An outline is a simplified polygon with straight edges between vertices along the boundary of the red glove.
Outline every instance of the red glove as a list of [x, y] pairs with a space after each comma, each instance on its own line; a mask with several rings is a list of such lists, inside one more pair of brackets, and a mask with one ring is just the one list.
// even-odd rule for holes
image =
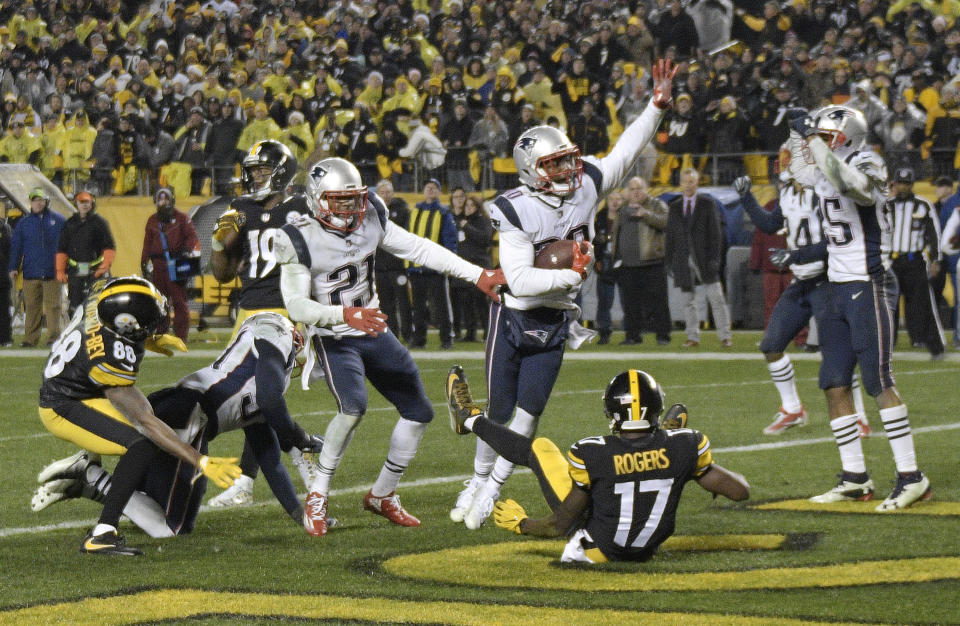
[[506, 279], [502, 269], [498, 269], [492, 270], [484, 269], [476, 283], [476, 287], [484, 293], [494, 301], [500, 303], [499, 291], [499, 287], [506, 284]]
[[574, 248], [574, 255], [571, 269], [579, 273], [581, 277], [586, 278], [590, 267], [593, 261], [593, 247], [590, 242], [584, 241]]
[[359, 330], [371, 336], [376, 336], [387, 329], [387, 316], [378, 309], [365, 308], [361, 307], [343, 307], [344, 322], [352, 328]]
[[653, 93], [654, 91], [653, 100], [654, 105], [663, 110], [669, 109], [673, 106], [672, 81], [679, 67], [672, 65], [670, 59], [659, 59], [654, 64], [652, 70], [652, 75], [654, 84]]

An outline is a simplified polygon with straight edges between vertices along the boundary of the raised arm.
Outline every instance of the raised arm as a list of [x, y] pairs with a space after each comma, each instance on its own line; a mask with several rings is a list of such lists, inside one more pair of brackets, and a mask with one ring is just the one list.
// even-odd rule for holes
[[622, 186], [623, 181], [641, 152], [654, 136], [662, 118], [664, 112], [672, 107], [672, 81], [678, 68], [668, 59], [660, 59], [654, 63], [652, 71], [654, 86], [652, 98], [640, 116], [628, 125], [608, 155], [598, 161], [602, 177], [602, 188], [597, 191], [601, 199], [613, 190]]
[[747, 176], [741, 176], [734, 181], [734, 187], [740, 197], [743, 208], [747, 211], [756, 227], [765, 233], [774, 234], [783, 227], [783, 216], [779, 204], [771, 211], [766, 211], [757, 201], [751, 191], [751, 179]]

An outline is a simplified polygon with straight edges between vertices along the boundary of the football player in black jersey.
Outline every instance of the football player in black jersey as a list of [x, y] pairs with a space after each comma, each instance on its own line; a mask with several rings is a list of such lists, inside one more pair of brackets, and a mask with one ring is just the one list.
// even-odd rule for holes
[[[280, 270], [273, 253], [273, 242], [276, 231], [293, 218], [310, 214], [303, 195], [287, 196], [287, 189], [297, 172], [298, 163], [291, 151], [283, 144], [274, 140], [261, 140], [254, 144], [241, 164], [241, 180], [243, 194], [232, 201], [228, 210], [218, 219], [212, 238], [210, 264], [215, 278], [222, 284], [240, 278], [239, 306], [234, 335], [245, 319], [258, 312], [274, 312], [287, 316], [279, 285]], [[225, 507], [252, 502], [253, 482], [260, 469], [250, 445], [245, 445], [241, 457], [242, 475], [231, 488], [211, 499], [208, 504], [215, 507]]]
[[684, 485], [691, 479], [708, 491], [737, 501], [749, 498], [749, 486], [743, 476], [714, 464], [707, 435], [686, 427], [686, 408], [679, 404], [670, 408], [662, 426], [663, 390], [649, 373], [632, 369], [614, 376], [603, 396], [603, 406], [613, 434], [584, 438], [572, 445], [565, 459], [555, 444], [546, 438], [528, 439], [488, 419], [473, 402], [462, 367], [454, 366], [448, 374], [446, 389], [452, 427], [457, 434], [473, 432], [506, 459], [533, 469], [553, 514], [541, 519], [529, 519], [521, 506], [513, 500], [497, 501], [492, 515], [497, 526], [516, 533], [554, 538], [574, 531], [560, 559], [565, 562], [647, 561], [674, 531], [676, 511]]
[[[247, 318], [238, 334], [212, 364], [182, 378], [176, 385], [151, 393], [148, 398], [155, 413], [185, 441], [202, 453], [206, 452], [208, 442], [220, 434], [241, 428], [264, 469], [264, 474], [277, 500], [298, 526], [302, 523], [303, 509], [289, 475], [281, 461], [281, 451], [288, 451], [307, 487], [313, 480], [311, 463], [305, 461], [304, 452], [320, 453], [323, 437], [308, 435], [290, 416], [283, 394], [289, 383], [297, 354], [303, 346], [303, 337], [288, 319], [275, 313], [262, 313]], [[169, 537], [192, 532], [207, 480], [195, 478], [193, 470], [169, 454], [157, 454], [123, 511], [124, 515], [152, 537]], [[31, 499], [31, 508], [38, 512], [61, 500], [83, 497], [102, 502], [111, 491], [113, 482], [123, 480], [119, 472], [111, 476], [89, 452], [82, 451], [76, 455], [50, 463], [37, 475], [42, 484]]]
[[69, 325], [54, 343], [44, 369], [39, 398], [39, 416], [45, 427], [55, 436], [73, 443], [95, 455], [120, 455], [116, 470], [124, 479], [115, 481], [106, 499], [98, 524], [85, 538], [80, 550], [85, 553], [127, 555], [142, 554], [135, 548], [127, 546], [116, 530], [120, 516], [130, 497], [146, 471], [158, 447], [201, 470], [203, 474], [222, 487], [227, 488], [241, 472], [234, 459], [208, 457], [181, 441], [170, 427], [156, 417], [146, 397], [134, 385], [145, 348], [172, 356], [173, 347], [186, 352], [184, 342], [172, 335], [158, 335], [157, 330], [169, 315], [166, 300], [153, 284], [143, 278], [131, 276], [94, 282], [83, 307], [79, 307]]

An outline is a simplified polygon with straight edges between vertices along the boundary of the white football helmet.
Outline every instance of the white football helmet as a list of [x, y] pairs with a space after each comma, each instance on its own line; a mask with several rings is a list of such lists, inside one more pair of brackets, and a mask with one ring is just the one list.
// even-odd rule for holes
[[837, 105], [830, 105], [815, 111], [813, 115], [817, 132], [832, 150], [836, 150], [840, 148], [861, 149], [867, 140], [868, 130], [867, 123], [862, 113], [849, 107]]
[[308, 169], [307, 184], [307, 201], [317, 220], [331, 229], [347, 232], [355, 231], [362, 223], [367, 208], [367, 187], [363, 185], [361, 175], [353, 164], [343, 158], [327, 158], [316, 163]]
[[581, 186], [583, 167], [580, 151], [561, 130], [546, 125], [542, 125], [528, 129], [518, 139], [514, 147], [513, 155], [521, 183], [533, 189], [561, 196], [569, 195]]

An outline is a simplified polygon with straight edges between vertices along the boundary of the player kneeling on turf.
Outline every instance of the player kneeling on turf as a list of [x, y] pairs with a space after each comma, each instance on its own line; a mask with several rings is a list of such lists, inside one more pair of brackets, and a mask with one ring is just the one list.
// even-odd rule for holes
[[652, 376], [640, 370], [629, 370], [614, 377], [603, 394], [603, 406], [614, 435], [587, 437], [572, 445], [565, 460], [556, 445], [546, 438], [528, 439], [492, 421], [473, 402], [462, 367], [456, 365], [449, 371], [446, 389], [452, 429], [459, 434], [474, 433], [509, 461], [532, 468], [553, 514], [541, 519], [530, 519], [522, 507], [513, 500], [497, 501], [492, 515], [497, 526], [518, 533], [552, 538], [573, 532], [560, 560], [566, 562], [647, 561], [674, 531], [676, 511], [684, 485], [692, 479], [708, 491], [737, 501], [749, 498], [749, 486], [744, 477], [714, 463], [707, 436], [686, 426], [686, 408], [679, 403], [670, 408], [661, 425], [664, 392]]
[[[221, 433], [243, 428], [246, 440], [253, 451], [274, 494], [287, 513], [297, 524], [301, 523], [303, 510], [290, 477], [281, 461], [281, 449], [290, 453], [306, 485], [311, 483], [313, 470], [304, 452], [319, 453], [323, 443], [322, 437], [308, 435], [289, 415], [283, 396], [289, 384], [297, 353], [303, 346], [303, 337], [286, 317], [275, 313], [258, 313], [244, 321], [234, 339], [213, 364], [184, 377], [175, 386], [152, 393], [148, 398], [155, 412], [185, 444], [202, 454], [206, 452], [208, 442]], [[125, 515], [152, 537], [168, 537], [191, 532], [206, 486], [206, 481], [172, 455], [160, 453], [153, 456], [146, 471], [123, 510]], [[130, 480], [119, 464], [113, 476], [100, 467], [98, 455], [82, 451], [76, 455], [50, 464], [39, 473], [38, 480], [43, 483], [33, 496], [31, 507], [37, 512], [60, 500], [82, 496], [102, 502], [117, 484]]]

